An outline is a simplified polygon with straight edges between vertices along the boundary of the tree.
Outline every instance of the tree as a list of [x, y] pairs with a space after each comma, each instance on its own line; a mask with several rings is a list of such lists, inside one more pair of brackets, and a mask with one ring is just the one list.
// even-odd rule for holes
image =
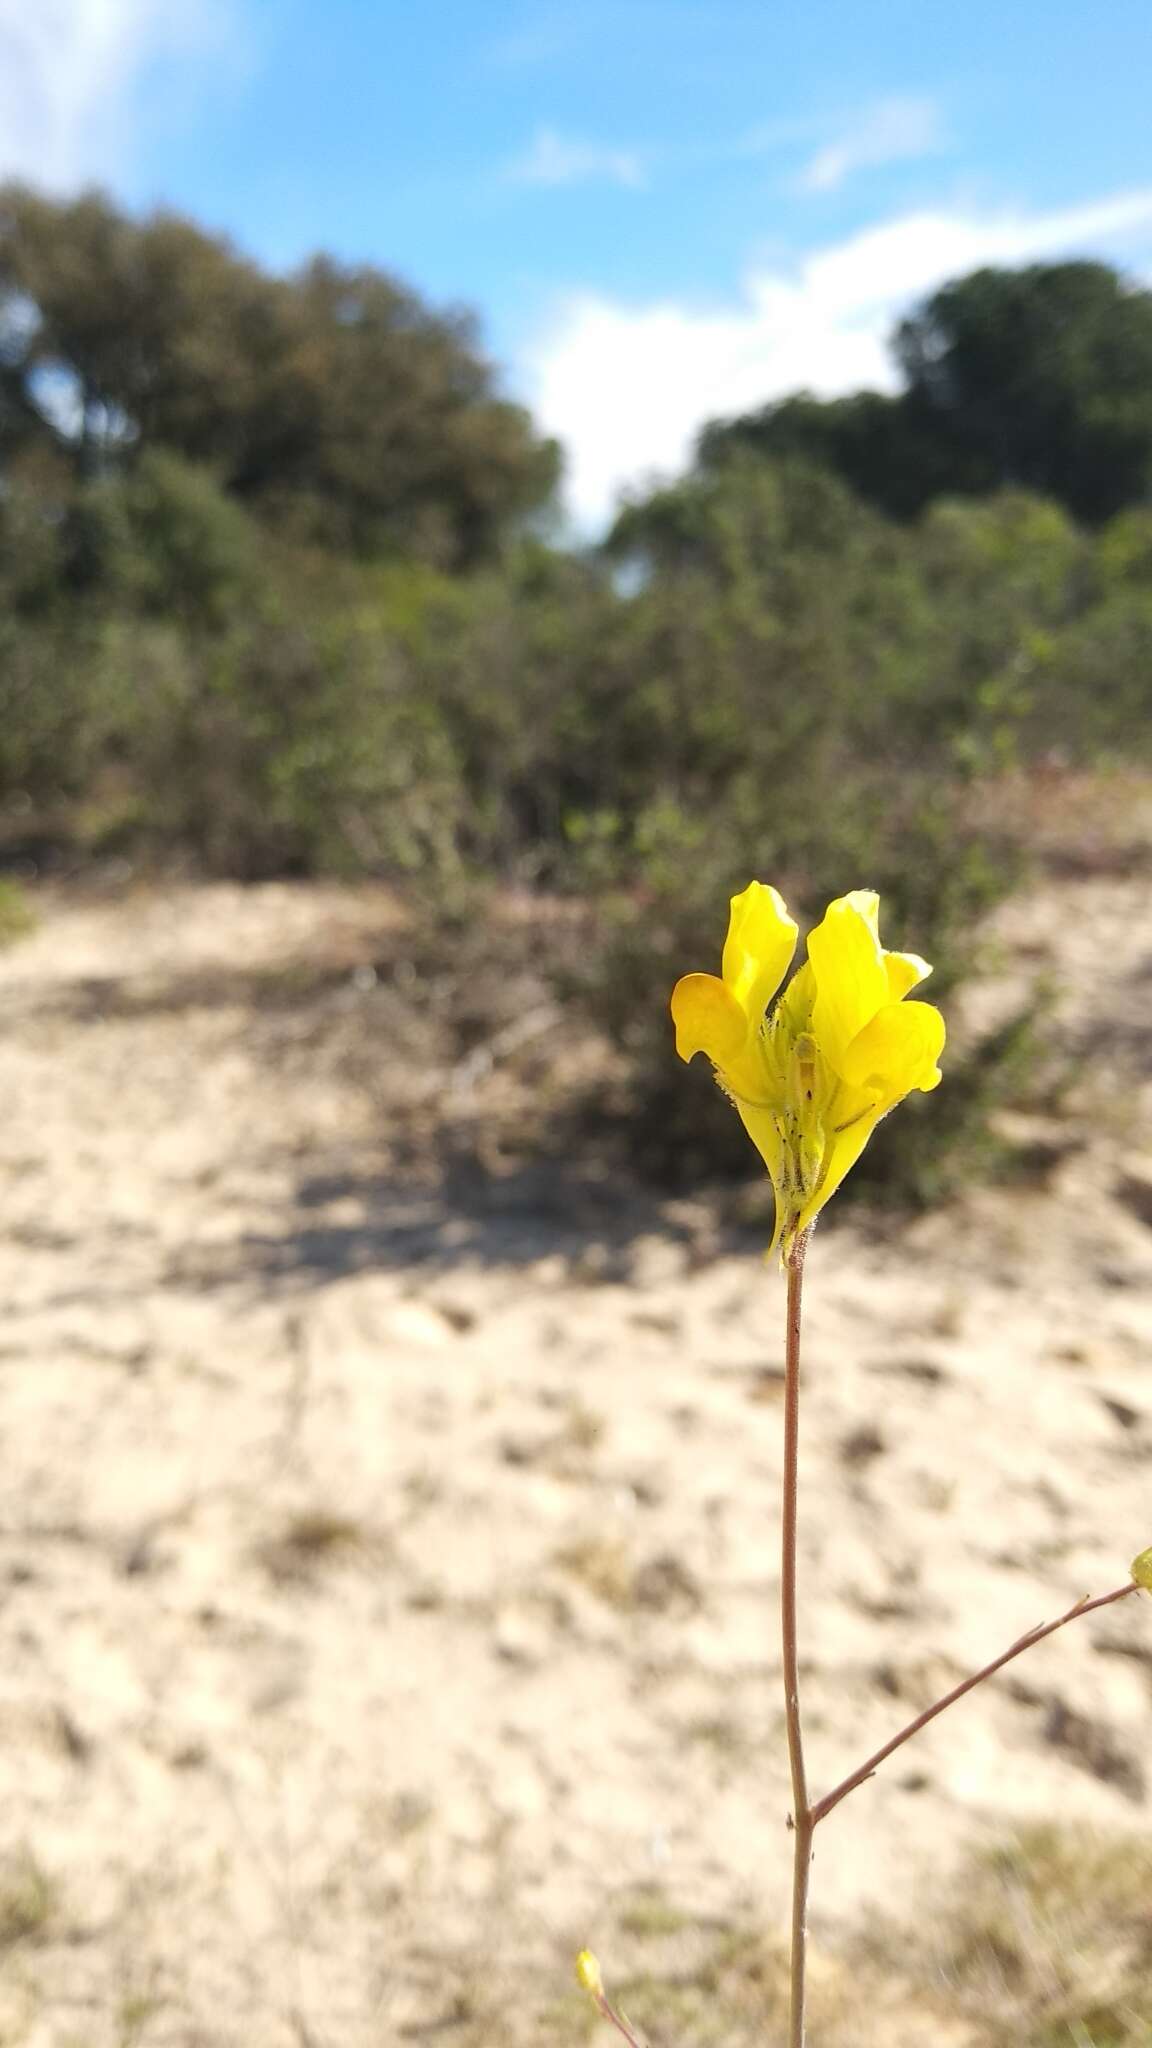
[[264, 431], [237, 477], [237, 488], [277, 508], [310, 538], [367, 552], [414, 552], [452, 568], [490, 555], [495, 535], [548, 499], [557, 480], [559, 455], [554, 443], [537, 439], [526, 411], [495, 396], [491, 369], [477, 351], [474, 323], [465, 314], [434, 315], [411, 293], [371, 266], [345, 267], [320, 256], [290, 281], [285, 300], [286, 347], [267, 395]]
[[1129, 285], [1105, 263], [1078, 262], [1010, 270], [984, 269], [945, 287], [897, 330], [896, 352], [907, 383], [906, 407], [952, 447], [972, 451], [979, 488], [1014, 486], [1055, 498], [1085, 523], [1096, 524], [1152, 494], [1152, 292]]
[[267, 275], [229, 244], [171, 213], [134, 221], [96, 192], [62, 203], [10, 184], [0, 190], [0, 464], [6, 467], [30, 448], [53, 448], [80, 481], [125, 474], [147, 448], [160, 448], [213, 471], [226, 491], [310, 539], [363, 552], [423, 554], [454, 568], [486, 557], [530, 513], [548, 502], [559, 469], [556, 446], [537, 437], [524, 410], [501, 399], [466, 316], [437, 314], [379, 269], [342, 267], [320, 257], [287, 280]]
[[1106, 264], [1076, 262], [1008, 270], [985, 269], [944, 287], [898, 328], [893, 344], [905, 386], [895, 397], [866, 391], [826, 402], [803, 392], [736, 419], [714, 422], [703, 431], [697, 448], [702, 468], [714, 468], [742, 452], [777, 458], [799, 456], [832, 470], [860, 495], [894, 518], [914, 518], [935, 498], [1019, 489], [1057, 499], [1079, 522], [1099, 525], [1124, 508], [1152, 500], [1152, 292], [1130, 285]]
[[780, 459], [798, 458], [838, 476], [854, 491], [893, 519], [912, 518], [934, 497], [948, 491], [980, 487], [974, 463], [904, 398], [865, 391], [827, 402], [803, 391], [749, 416], [706, 426], [699, 439], [699, 459], [704, 468], [716, 468], [747, 450]]

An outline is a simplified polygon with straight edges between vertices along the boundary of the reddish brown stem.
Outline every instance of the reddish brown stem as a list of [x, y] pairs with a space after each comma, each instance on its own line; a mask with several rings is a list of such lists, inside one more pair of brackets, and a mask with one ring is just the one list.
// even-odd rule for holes
[[794, 1847], [791, 1946], [790, 2048], [804, 2048], [808, 1893], [814, 1819], [809, 1807], [799, 1699], [797, 1608], [797, 1556], [800, 1351], [803, 1266], [808, 1234], [804, 1233], [795, 1243], [787, 1259], [787, 1317], [786, 1324], [784, 1448], [781, 1566], [781, 1616], [786, 1733], [792, 1787]]
[[940, 1714], [1019, 1655], [1077, 1618], [1109, 1605], [1138, 1590], [1136, 1583], [1129, 1581], [1111, 1592], [1092, 1598], [1084, 1596], [1055, 1620], [1037, 1626], [1016, 1640], [1007, 1650], [962, 1681], [940, 1699], [916, 1717], [845, 1779], [811, 1808], [812, 1829], [858, 1786], [874, 1775], [880, 1764]]

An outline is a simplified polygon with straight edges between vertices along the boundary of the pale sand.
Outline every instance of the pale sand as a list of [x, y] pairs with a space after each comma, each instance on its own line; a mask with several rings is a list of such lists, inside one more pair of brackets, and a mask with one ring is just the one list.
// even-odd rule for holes
[[[276, 887], [161, 890], [98, 903], [45, 893], [37, 933], [0, 957], [4, 1074], [0, 1364], [0, 1833], [4, 1883], [20, 1900], [31, 1860], [47, 1877], [43, 1925], [9, 1948], [0, 1969], [0, 2037], [6, 2043], [364, 2044], [452, 2037], [455, 1985], [489, 1969], [514, 1975], [530, 2008], [567, 1995], [568, 1955], [582, 1942], [618, 1951], [622, 1905], [649, 1885], [690, 1914], [781, 1928], [789, 1866], [775, 1615], [782, 1285], [747, 1242], [719, 1241], [695, 1207], [607, 1196], [598, 1229], [574, 1223], [540, 1174], [471, 1210], [378, 1174], [388, 1101], [406, 1089], [443, 1096], [383, 1023], [358, 1066], [324, 1055], [330, 1033], [370, 1016], [372, 940], [396, 913], [381, 891]], [[1107, 1590], [1152, 1535], [1152, 894], [1146, 882], [1099, 878], [1036, 891], [1001, 914], [1007, 987], [1041, 969], [1058, 975], [1062, 1040], [1077, 1058], [1067, 1114], [1038, 1132], [1056, 1157], [1043, 1189], [979, 1193], [888, 1241], [825, 1227], [810, 1254], [803, 1518], [805, 1702], [813, 1783], [823, 1788], [961, 1673], [1081, 1594]], [[963, 1848], [1034, 1816], [1081, 1817], [1104, 1829], [1147, 1828], [1152, 1606], [1137, 1598], [1066, 1631], [942, 1720], [839, 1811], [818, 1838], [813, 1925], [824, 1943], [879, 1906], [908, 1913]], [[327, 969], [322, 996], [258, 1011], [236, 977], [298, 962]], [[973, 1006], [992, 1017], [1005, 992], [990, 983]]]

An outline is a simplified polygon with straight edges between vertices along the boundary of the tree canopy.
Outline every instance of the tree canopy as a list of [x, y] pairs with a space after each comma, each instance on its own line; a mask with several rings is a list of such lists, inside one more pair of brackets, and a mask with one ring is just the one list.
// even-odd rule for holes
[[46, 451], [80, 482], [128, 472], [146, 450], [161, 449], [210, 469], [225, 491], [301, 538], [365, 554], [419, 554], [451, 568], [492, 555], [509, 529], [547, 503], [560, 466], [555, 444], [538, 436], [525, 410], [501, 398], [468, 315], [436, 313], [382, 270], [317, 257], [287, 279], [267, 274], [223, 240], [170, 212], [134, 220], [98, 193], [58, 202], [11, 183], [0, 189], [0, 466]]
[[700, 437], [699, 458], [705, 469], [723, 463], [735, 452], [805, 458], [839, 474], [857, 493], [895, 518], [913, 517], [937, 497], [1022, 489], [1053, 498], [1084, 524], [1098, 525], [1126, 507], [1152, 499], [1152, 292], [1129, 283], [1107, 264], [1081, 261], [1010, 270], [985, 268], [943, 287], [897, 329], [893, 346], [905, 388], [894, 396], [867, 391], [827, 402], [803, 392], [741, 417], [711, 424]]

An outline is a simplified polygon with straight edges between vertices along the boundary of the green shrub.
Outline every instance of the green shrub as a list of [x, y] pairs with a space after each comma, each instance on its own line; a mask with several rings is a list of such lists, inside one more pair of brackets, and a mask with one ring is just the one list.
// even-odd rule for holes
[[[590, 903], [590, 938], [562, 981], [619, 1049], [629, 1150], [668, 1181], [748, 1171], [748, 1154], [732, 1116], [703, 1075], [686, 1083], [674, 1064], [664, 1010], [677, 974], [718, 958], [728, 895], [754, 875], [777, 882], [805, 917], [853, 884], [882, 891], [886, 936], [934, 959], [938, 1000], [973, 970], [979, 917], [1016, 876], [1020, 832], [987, 827], [1005, 770], [1141, 756], [1152, 728], [1152, 528], [1138, 509], [1089, 537], [1059, 509], [1020, 492], [934, 505], [918, 525], [895, 527], [811, 465], [731, 459], [627, 508], [602, 556], [563, 554], [530, 540], [509, 549], [502, 564], [465, 577], [408, 560], [358, 562], [266, 532], [204, 469], [156, 448], [118, 479], [21, 475], [0, 505], [0, 824], [5, 837], [188, 862], [230, 876], [359, 872], [413, 881], [435, 901], [479, 883], [543, 887]], [[880, 1132], [860, 1176], [917, 1199], [992, 1158], [987, 1123], [1021, 1065], [1029, 1033], [1020, 1028], [976, 1051], [929, 1116]]]

